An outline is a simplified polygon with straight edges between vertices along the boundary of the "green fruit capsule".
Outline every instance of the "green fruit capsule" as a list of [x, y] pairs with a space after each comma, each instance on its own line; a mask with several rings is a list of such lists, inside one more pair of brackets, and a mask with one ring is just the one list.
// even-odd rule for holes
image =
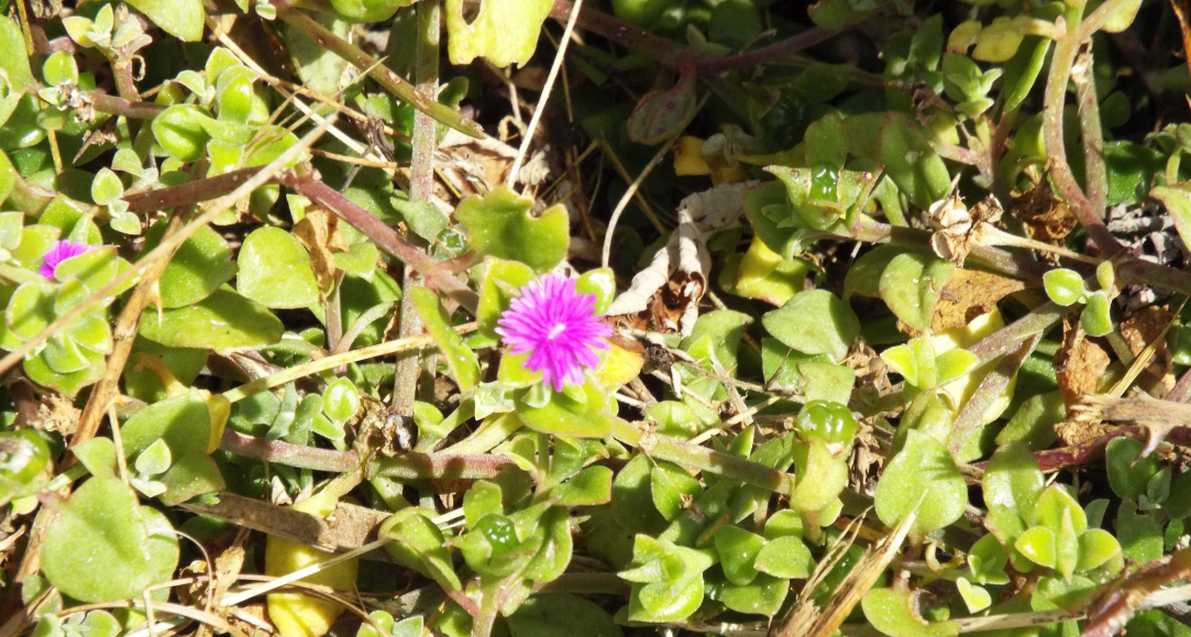
[[512, 521], [506, 516], [494, 514], [489, 514], [479, 521], [476, 527], [490, 543], [494, 557], [503, 555], [516, 548], [520, 545]]
[[662, 15], [667, 9], [676, 8], [677, 3], [672, 0], [613, 0], [612, 4], [615, 15], [623, 20], [645, 28], [655, 27]]
[[377, 22], [387, 20], [393, 16], [397, 10], [412, 3], [412, 0], [331, 0], [331, 4], [336, 13], [345, 20], [352, 22]]
[[799, 431], [806, 435], [820, 438], [829, 443], [838, 443], [848, 447], [852, 444], [858, 429], [858, 423], [846, 406], [832, 401], [814, 400], [806, 403], [798, 414], [797, 423]]
[[50, 462], [50, 450], [45, 441], [34, 431], [30, 429], [0, 432], [0, 505], [15, 497], [20, 497], [44, 471]]

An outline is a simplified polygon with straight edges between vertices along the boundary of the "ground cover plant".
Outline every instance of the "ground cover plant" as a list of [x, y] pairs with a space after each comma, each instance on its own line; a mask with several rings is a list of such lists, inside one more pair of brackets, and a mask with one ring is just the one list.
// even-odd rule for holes
[[1191, 181], [1180, 157], [1191, 150], [1190, 4], [1183, 0], [820, 0], [812, 4], [758, 0], [0, 0], [0, 637], [215, 634], [320, 637], [725, 635], [730, 636], [1191, 636], [1191, 252]]

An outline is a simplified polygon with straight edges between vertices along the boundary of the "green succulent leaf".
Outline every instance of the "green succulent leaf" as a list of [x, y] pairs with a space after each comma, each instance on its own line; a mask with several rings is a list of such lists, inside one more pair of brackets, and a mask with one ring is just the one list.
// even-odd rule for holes
[[452, 564], [450, 554], [441, 532], [424, 512], [415, 507], [409, 507], [396, 513], [383, 523], [378, 532], [378, 536], [390, 539], [384, 548], [397, 563], [426, 575], [448, 590], [459, 590], [462, 586]]
[[[801, 539], [793, 535], [783, 535], [772, 539], [759, 551], [754, 563], [754, 568], [758, 571], [778, 578], [789, 579], [804, 579], [809, 577], [815, 565], [811, 552]], [[768, 522], [766, 528], [769, 533]]]
[[1035, 526], [1027, 530], [1018, 537], [1014, 544], [1014, 548], [1033, 563], [1048, 568], [1054, 568], [1057, 562], [1056, 533], [1051, 528], [1044, 526]]
[[127, 0], [129, 4], [142, 13], [158, 26], [168, 33], [184, 41], [193, 42], [201, 39], [205, 24], [206, 13], [202, 0]]
[[280, 340], [283, 330], [282, 322], [262, 305], [223, 287], [198, 303], [158, 313], [146, 313], [141, 322], [140, 336], [166, 347], [208, 349], [221, 351], [270, 345]]
[[1110, 485], [1114, 493], [1121, 498], [1136, 499], [1146, 491], [1148, 484], [1160, 470], [1159, 460], [1152, 454], [1144, 458], [1140, 457], [1144, 443], [1125, 437], [1120, 437], [1109, 442], [1105, 449], [1105, 461]]
[[959, 519], [967, 505], [967, 489], [964, 479], [943, 444], [929, 436], [910, 430], [903, 448], [888, 464], [878, 483], [875, 496], [876, 511], [882, 522], [892, 527], [911, 514], [916, 515], [911, 531], [921, 535], [944, 527]]
[[794, 350], [807, 354], [825, 354], [837, 361], [843, 358], [860, 331], [859, 319], [849, 306], [828, 290], [809, 290], [797, 294], [780, 308], [767, 313], [761, 318], [766, 330], [780, 342]]
[[1022, 446], [1012, 445], [998, 450], [991, 460], [982, 480], [984, 500], [987, 507], [1000, 506], [1014, 511], [1024, 518], [1032, 514], [1045, 483], [1042, 472], [1032, 454]]
[[218, 435], [221, 431], [212, 420], [207, 401], [195, 393], [189, 392], [145, 407], [123, 424], [121, 433], [126, 454], [140, 462], [140, 458], [159, 442], [165, 441], [171, 461], [164, 472], [157, 478], [168, 489], [161, 496], [162, 502], [168, 505], [180, 503], [199, 495], [220, 490], [225, 486], [220, 470], [208, 454], [218, 445]]
[[789, 585], [787, 580], [760, 573], [750, 584], [718, 586], [712, 589], [709, 596], [731, 610], [742, 613], [769, 616], [777, 613], [789, 592]]
[[246, 237], [237, 258], [237, 291], [244, 296], [270, 308], [300, 308], [312, 305], [319, 301], [320, 293], [309, 255], [300, 242], [290, 233], [280, 228], [268, 226], [256, 229]]
[[479, 380], [479, 364], [475, 354], [464, 342], [461, 336], [452, 328], [449, 319], [436, 294], [427, 288], [418, 287], [408, 291], [411, 300], [423, 323], [432, 336], [445, 358], [452, 377], [463, 391], [471, 390]]
[[468, 64], [477, 57], [483, 57], [497, 67], [526, 64], [536, 48], [539, 32], [552, 4], [547, 0], [515, 0], [511, 2], [497, 2], [493, 0], [483, 0], [479, 9], [470, 20], [465, 17], [463, 0], [447, 0], [444, 8], [448, 38], [448, 54], [452, 64]]
[[720, 528], [714, 535], [714, 544], [721, 567], [727, 580], [734, 585], [741, 586], [751, 583], [759, 572], [754, 565], [761, 550], [766, 546], [767, 542], [762, 536], [746, 531], [735, 526], [728, 525]]
[[658, 462], [653, 468], [650, 474], [650, 491], [653, 502], [659, 513], [667, 520], [673, 520], [685, 508], [687, 503], [701, 490], [700, 482], [686, 470], [679, 466], [672, 463]]
[[501, 187], [482, 197], [471, 197], [461, 202], [455, 214], [467, 230], [469, 247], [479, 254], [523, 262], [538, 272], [548, 271], [565, 257], [569, 241], [569, 224], [566, 209], [559, 205], [553, 206], [536, 217], [530, 214], [533, 202], [527, 198], [520, 197], [506, 188]]
[[890, 637], [951, 637], [958, 634], [958, 628], [953, 622], [929, 622], [920, 617], [913, 609], [913, 603], [908, 591], [888, 588], [872, 588], [860, 602], [865, 618], [881, 633]]
[[1049, 299], [1060, 306], [1069, 306], [1084, 299], [1087, 293], [1082, 277], [1076, 271], [1065, 268], [1058, 268], [1047, 271], [1043, 276], [1043, 285]]
[[[177, 250], [159, 279], [162, 307], [175, 308], [187, 306], [205, 299], [236, 275], [236, 265], [232, 260], [231, 249], [226, 240], [210, 227], [205, 226], [189, 237]], [[146, 246], [151, 249], [159, 243], [165, 229], [165, 223], [154, 224], [146, 235]]]
[[950, 262], [913, 253], [904, 253], [895, 256], [883, 270], [878, 285], [879, 295], [899, 319], [919, 331], [927, 331], [941, 292], [955, 268]]
[[168, 520], [154, 508], [137, 505], [134, 493], [116, 477], [94, 477], [82, 485], [60, 509], [53, 525], [49, 528], [43, 545], [42, 570], [49, 581], [66, 595], [83, 602], [97, 603], [121, 600], [138, 596], [151, 586], [165, 582], [171, 577], [179, 559], [178, 541]]

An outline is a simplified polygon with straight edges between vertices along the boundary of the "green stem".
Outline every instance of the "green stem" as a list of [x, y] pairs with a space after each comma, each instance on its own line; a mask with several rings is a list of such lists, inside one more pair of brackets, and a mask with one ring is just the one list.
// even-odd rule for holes
[[261, 170], [255, 167], [239, 169], [212, 177], [197, 179], [173, 186], [158, 188], [127, 194], [123, 198], [129, 207], [129, 211], [136, 213], [152, 213], [195, 204], [222, 196], [233, 191]]
[[979, 357], [982, 363], [987, 362], [1016, 350], [1024, 340], [1043, 334], [1053, 326], [1067, 313], [1068, 309], [1051, 302], [1047, 302], [1035, 308], [1029, 313], [1012, 323], [987, 336], [968, 349]]
[[1067, 10], [1064, 16], [1068, 31], [1056, 44], [1044, 92], [1043, 132], [1047, 152], [1050, 158], [1050, 175], [1059, 195], [1067, 201], [1080, 224], [1086, 229], [1091, 239], [1105, 254], [1113, 255], [1124, 249], [1110, 232], [1077, 182], [1068, 163], [1063, 130], [1063, 122], [1068, 83], [1080, 42], [1080, 30], [1084, 9], [1084, 0], [1074, 0], [1067, 3]]
[[[371, 346], [319, 358], [281, 370], [266, 377], [260, 378], [224, 392], [222, 396], [232, 404], [262, 391], [285, 384], [303, 377], [329, 370], [358, 361], [415, 349], [434, 347], [434, 342], [431, 336], [425, 335], [415, 337], [388, 341]], [[476, 328], [474, 322], [456, 327], [460, 333], [466, 333]]]
[[485, 137], [485, 133], [479, 125], [465, 117], [457, 111], [418, 92], [415, 86], [358, 47], [341, 38], [318, 22], [292, 7], [287, 0], [272, 0], [281, 20], [303, 32], [320, 46], [333, 52], [370, 76], [392, 94], [439, 122], [474, 138], [481, 139]]
[[482, 602], [478, 613], [473, 618], [471, 637], [489, 637], [492, 632], [499, 609], [499, 593], [503, 587], [504, 579], [482, 588]]
[[[885, 243], [915, 247], [931, 251], [931, 233], [927, 230], [884, 224], [862, 215], [851, 229], [851, 234], [846, 236], [812, 233], [809, 238], [838, 238], [871, 243]], [[995, 247], [973, 244], [966, 260], [1005, 275], [1024, 280], [1033, 280], [1039, 278], [1042, 273], [1036, 263], [1007, 251]]]
[[617, 419], [612, 426], [612, 435], [621, 442], [639, 449], [648, 456], [676, 463], [683, 466], [734, 479], [781, 494], [790, 495], [795, 483], [794, 476], [753, 461], [696, 445], [668, 436], [644, 431], [626, 421]]
[[1076, 88], [1077, 104], [1085, 164], [1085, 180], [1088, 198], [1094, 212], [1100, 217], [1104, 217], [1107, 194], [1107, 174], [1103, 154], [1103, 135], [1093, 68], [1093, 56], [1090, 47], [1086, 53], [1080, 55], [1072, 71], [1072, 81]]
[[[432, 101], [437, 91], [441, 13], [438, 0], [423, 0], [416, 5], [417, 39], [414, 71], [417, 91]], [[429, 201], [433, 195], [434, 179], [434, 155], [437, 142], [437, 125], [425, 112], [415, 112], [413, 125], [410, 187], [409, 194], [412, 201]], [[390, 412], [405, 419], [412, 415], [418, 387], [420, 355], [415, 351], [397, 358]], [[402, 337], [413, 336], [423, 331], [422, 323], [415, 309], [412, 295], [406, 293], [401, 300], [399, 316], [398, 335]], [[419, 276], [411, 266], [403, 269], [403, 290], [412, 290], [419, 282]]]
[[444, 449], [439, 453], [460, 455], [485, 453], [509, 438], [512, 434], [521, 429], [523, 425], [517, 417], [510, 415], [506, 415], [490, 421], [478, 429], [466, 438], [451, 446]]
[[86, 93], [95, 111], [113, 115], [121, 115], [131, 119], [143, 120], [152, 119], [167, 107], [160, 104], [110, 95], [100, 90], [92, 90]]

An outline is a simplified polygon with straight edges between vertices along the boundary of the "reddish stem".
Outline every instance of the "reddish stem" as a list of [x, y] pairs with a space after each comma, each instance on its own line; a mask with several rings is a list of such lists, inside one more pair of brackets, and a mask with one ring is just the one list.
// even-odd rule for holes
[[299, 468], [340, 473], [356, 470], [361, 465], [358, 456], [354, 453], [293, 444], [277, 440], [270, 440], [239, 433], [231, 429], [226, 429], [220, 443], [221, 449], [243, 456]]
[[440, 453], [430, 454], [414, 452], [409, 452], [400, 456], [378, 460], [370, 471], [370, 477], [376, 476], [400, 480], [473, 480], [494, 478], [509, 468], [516, 468], [516, 464], [510, 458], [497, 454], [456, 454]]
[[427, 285], [450, 297], [474, 314], [478, 301], [478, 295], [459, 279], [445, 270], [440, 263], [428, 255], [378, 218], [349, 200], [342, 194], [311, 175], [300, 175], [290, 172], [280, 176], [279, 181], [296, 192], [305, 196], [313, 202], [337, 215], [367, 236], [383, 250], [419, 272], [424, 278]]
[[198, 203], [225, 195], [233, 191], [257, 173], [261, 168], [253, 167], [236, 170], [213, 177], [194, 180], [178, 185], [129, 194], [123, 197], [131, 212], [146, 213], [170, 209]]
[[[726, 56], [706, 57], [695, 57], [683, 45], [584, 5], [576, 22], [578, 28], [594, 33], [638, 53], [651, 57], [665, 66], [676, 69], [688, 61], [693, 63], [699, 72], [707, 74], [717, 74], [737, 69], [748, 68], [773, 60], [790, 56], [835, 36], [839, 31], [812, 28], [781, 41], [756, 49]], [[573, 3], [569, 0], [555, 0], [550, 15], [556, 20], [564, 22], [568, 19]]]
[[[1149, 429], [1141, 425], [1133, 425], [1118, 428], [1098, 438], [1083, 444], [1040, 451], [1034, 454], [1035, 459], [1044, 472], [1057, 471], [1064, 468], [1083, 466], [1099, 458], [1109, 442], [1120, 437], [1127, 437], [1144, 440], [1149, 434]], [[1191, 446], [1191, 427], [1175, 427], [1166, 433], [1165, 440], [1181, 446]]]
[[151, 119], [166, 108], [162, 105], [150, 102], [126, 99], [124, 97], [114, 96], [99, 90], [87, 91], [87, 97], [90, 101], [92, 107], [97, 111], [114, 115], [122, 115], [130, 119], [146, 120]]

